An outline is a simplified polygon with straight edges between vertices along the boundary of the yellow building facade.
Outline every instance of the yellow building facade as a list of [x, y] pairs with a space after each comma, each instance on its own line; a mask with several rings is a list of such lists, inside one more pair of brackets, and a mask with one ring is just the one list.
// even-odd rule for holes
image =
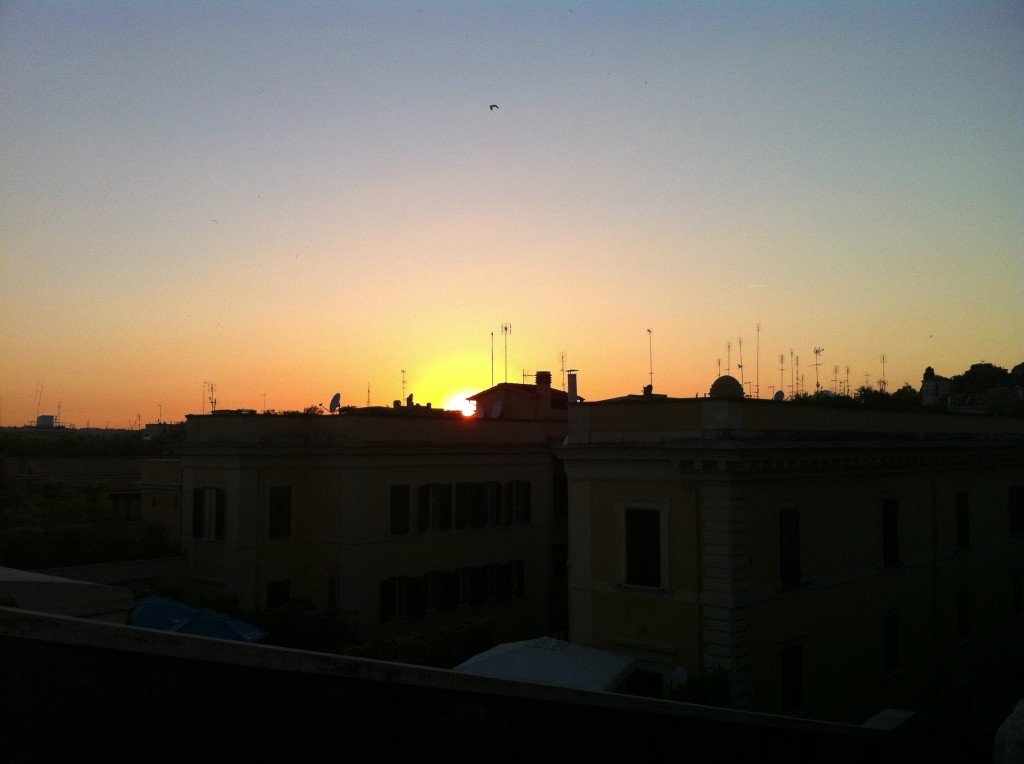
[[[551, 449], [564, 438], [566, 422], [482, 420], [422, 407], [354, 409], [332, 416], [229, 413], [189, 417], [186, 440], [181, 449], [185, 506], [182, 535], [193, 587], [200, 594], [233, 600], [243, 611], [258, 612], [299, 600], [317, 609], [334, 609], [362, 637], [451, 625], [468, 617], [490, 617], [500, 639], [531, 637], [565, 627], [564, 578], [566, 547], [564, 502], [555, 502], [561, 469]], [[561, 597], [553, 586], [552, 570], [561, 571]]]
[[860, 724], [884, 707], [906, 708], [936, 718], [974, 724], [1001, 717], [1024, 690], [1024, 420], [844, 410], [740, 398], [667, 399], [656, 396], [631, 396], [572, 407], [567, 445], [560, 450], [568, 475], [570, 639], [579, 643], [632, 655], [648, 673], [650, 693], [685, 698], [687, 690], [716, 676], [726, 687], [728, 704], [741, 708]]

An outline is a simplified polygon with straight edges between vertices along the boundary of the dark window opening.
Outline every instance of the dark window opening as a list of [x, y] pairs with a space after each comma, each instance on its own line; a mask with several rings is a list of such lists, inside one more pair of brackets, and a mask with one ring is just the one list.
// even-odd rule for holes
[[882, 531], [883, 553], [883, 563], [888, 566], [896, 565], [900, 562], [899, 553], [898, 508], [897, 500], [893, 499], [885, 499], [882, 504]]
[[406, 535], [410, 529], [410, 486], [407, 484], [391, 485], [390, 494], [390, 531], [392, 535]]
[[290, 536], [291, 530], [291, 488], [287, 486], [274, 486], [269, 488], [269, 525], [268, 530], [270, 538], [284, 538]]
[[798, 509], [784, 509], [780, 511], [779, 520], [780, 577], [782, 585], [790, 585], [798, 583], [801, 579], [800, 558], [800, 515]]
[[193, 492], [192, 533], [193, 538], [200, 540], [224, 540], [225, 506], [224, 490], [217, 488], [195, 488]]
[[626, 558], [625, 583], [638, 586], [661, 587], [661, 569], [660, 512], [656, 509], [626, 509], [625, 514]]
[[962, 551], [969, 549], [970, 545], [969, 502], [967, 491], [960, 491], [956, 493], [956, 528], [957, 548]]
[[900, 631], [900, 622], [898, 614], [885, 615], [883, 627], [883, 670], [890, 671], [900, 667], [900, 647], [899, 643]]
[[781, 696], [781, 711], [786, 712], [798, 710], [803, 706], [803, 658], [801, 645], [793, 645], [782, 650], [781, 657], [781, 680], [780, 684]]
[[266, 586], [266, 605], [268, 610], [284, 606], [290, 603], [290, 581], [286, 580], [278, 581], [268, 582]]

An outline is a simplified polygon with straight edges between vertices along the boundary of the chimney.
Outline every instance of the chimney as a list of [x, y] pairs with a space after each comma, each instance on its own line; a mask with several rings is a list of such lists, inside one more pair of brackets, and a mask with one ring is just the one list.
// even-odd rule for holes
[[569, 406], [578, 403], [577, 377], [575, 369], [568, 372], [568, 389], [567, 393]]
[[537, 415], [537, 419], [545, 420], [550, 419], [551, 411], [551, 386], [552, 376], [550, 371], [537, 371], [535, 377], [535, 385], [539, 398], [536, 409]]

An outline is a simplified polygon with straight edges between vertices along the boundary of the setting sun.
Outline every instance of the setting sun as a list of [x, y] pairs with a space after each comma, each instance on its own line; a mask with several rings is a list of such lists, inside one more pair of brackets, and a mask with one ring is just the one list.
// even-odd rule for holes
[[444, 407], [445, 409], [455, 411], [460, 411], [466, 416], [474, 416], [476, 407], [474, 402], [467, 400], [468, 396], [473, 395], [474, 391], [462, 391], [448, 399]]

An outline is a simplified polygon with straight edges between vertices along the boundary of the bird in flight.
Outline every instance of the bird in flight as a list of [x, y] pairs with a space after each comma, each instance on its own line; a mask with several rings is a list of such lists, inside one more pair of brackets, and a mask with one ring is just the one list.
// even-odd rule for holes
[[492, 110], [499, 109], [499, 106], [496, 104], [491, 104], [489, 108]]

